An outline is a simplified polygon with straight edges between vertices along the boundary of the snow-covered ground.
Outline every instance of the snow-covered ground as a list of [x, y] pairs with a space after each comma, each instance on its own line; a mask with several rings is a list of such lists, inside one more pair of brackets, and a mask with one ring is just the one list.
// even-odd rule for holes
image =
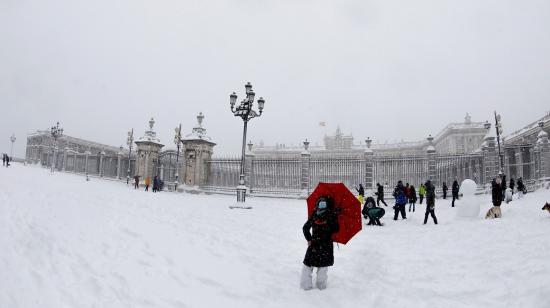
[[486, 221], [481, 217], [490, 206], [489, 196], [478, 197], [483, 209], [478, 219], [457, 219], [449, 201], [437, 200], [436, 211], [441, 224], [422, 225], [424, 207], [420, 206], [407, 220], [394, 222], [387, 211], [383, 227], [366, 226], [350, 243], [335, 250], [336, 265], [329, 270], [329, 285], [327, 290], [301, 291], [298, 286], [301, 264], [306, 247], [301, 228], [306, 218], [306, 201], [271, 199], [248, 199], [254, 210], [230, 210], [227, 206], [234, 203], [234, 196], [196, 195], [136, 191], [122, 183], [96, 179], [86, 182], [82, 176], [59, 173], [52, 174], [46, 169], [16, 165], [0, 170], [0, 307], [348, 307], [550, 307], [550, 213], [540, 210], [545, 201], [550, 201], [550, 191], [539, 191], [502, 207], [503, 219]]

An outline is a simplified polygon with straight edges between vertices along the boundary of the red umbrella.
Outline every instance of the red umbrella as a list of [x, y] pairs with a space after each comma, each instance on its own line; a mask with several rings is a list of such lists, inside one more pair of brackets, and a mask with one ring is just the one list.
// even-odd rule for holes
[[315, 189], [307, 199], [308, 211], [308, 217], [311, 217], [315, 209], [317, 200], [321, 197], [330, 197], [334, 202], [335, 209], [339, 212], [338, 219], [340, 229], [332, 238], [334, 242], [345, 244], [356, 234], [362, 229], [361, 208], [359, 201], [348, 189], [343, 183], [319, 183]]

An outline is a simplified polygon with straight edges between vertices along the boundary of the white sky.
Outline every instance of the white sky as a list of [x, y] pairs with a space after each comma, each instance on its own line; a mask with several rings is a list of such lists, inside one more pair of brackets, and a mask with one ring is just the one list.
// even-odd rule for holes
[[[242, 98], [245, 81], [252, 81], [256, 94], [266, 99], [264, 116], [251, 121], [248, 138], [257, 144], [261, 139], [267, 144], [300, 142], [304, 139], [321, 143], [324, 133], [333, 133], [339, 123], [344, 133], [353, 133], [357, 143], [369, 136], [376, 141], [418, 140], [437, 133], [449, 122], [461, 122], [468, 111], [475, 121], [490, 120], [495, 109], [502, 113], [505, 131], [509, 133], [544, 115], [550, 108], [550, 1], [460, 0], [407, 1], [375, 0], [350, 1], [302, 0], [285, 1], [241, 0], [226, 1], [138, 0], [0, 0], [0, 152], [9, 152], [9, 136], [14, 132], [18, 138], [14, 155], [23, 157], [27, 132], [48, 127], [59, 121], [67, 134], [117, 146], [125, 143], [126, 133], [132, 126], [141, 137], [151, 116], [155, 117], [157, 134], [166, 145], [173, 147], [173, 128], [181, 123], [186, 134], [196, 123], [195, 115], [201, 111], [206, 115], [204, 125], [217, 144], [215, 154], [239, 155], [243, 120], [233, 117], [229, 110], [229, 95], [233, 90]], [[319, 126], [320, 121], [328, 122], [325, 128]]]

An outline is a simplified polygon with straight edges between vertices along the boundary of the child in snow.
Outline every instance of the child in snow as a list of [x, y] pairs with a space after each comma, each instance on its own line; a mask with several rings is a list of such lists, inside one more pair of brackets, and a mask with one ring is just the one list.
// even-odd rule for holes
[[376, 206], [376, 204], [375, 200], [372, 196], [368, 196], [366, 200], [363, 208], [362, 213], [365, 219], [369, 219], [368, 225], [375, 225], [382, 226], [382, 222], [381, 224], [380, 219], [384, 216], [385, 212], [385, 210], [381, 208]]
[[148, 191], [149, 187], [151, 183], [151, 179], [150, 177], [146, 177], [144, 181], [145, 187], [145, 191]]
[[332, 235], [338, 232], [339, 226], [337, 216], [334, 210], [334, 205], [332, 200], [327, 197], [321, 197], [317, 202], [313, 213], [303, 226], [303, 232], [308, 244], [308, 246], [303, 263], [304, 264], [301, 275], [301, 280], [300, 285], [303, 290], [310, 290], [313, 288], [312, 277], [313, 269], [317, 267], [317, 273], [316, 286], [321, 290], [326, 289], [328, 276], [327, 275], [329, 266], [333, 266], [334, 262], [333, 246]]

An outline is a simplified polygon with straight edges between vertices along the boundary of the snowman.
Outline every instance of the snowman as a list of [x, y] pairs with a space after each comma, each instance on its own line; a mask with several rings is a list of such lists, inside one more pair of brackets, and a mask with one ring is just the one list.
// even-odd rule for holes
[[462, 194], [462, 198], [459, 203], [457, 207], [457, 216], [459, 217], [474, 218], [479, 216], [480, 206], [475, 197], [475, 194], [477, 189], [477, 185], [474, 181], [470, 179], [465, 179], [460, 186], [460, 193]]

